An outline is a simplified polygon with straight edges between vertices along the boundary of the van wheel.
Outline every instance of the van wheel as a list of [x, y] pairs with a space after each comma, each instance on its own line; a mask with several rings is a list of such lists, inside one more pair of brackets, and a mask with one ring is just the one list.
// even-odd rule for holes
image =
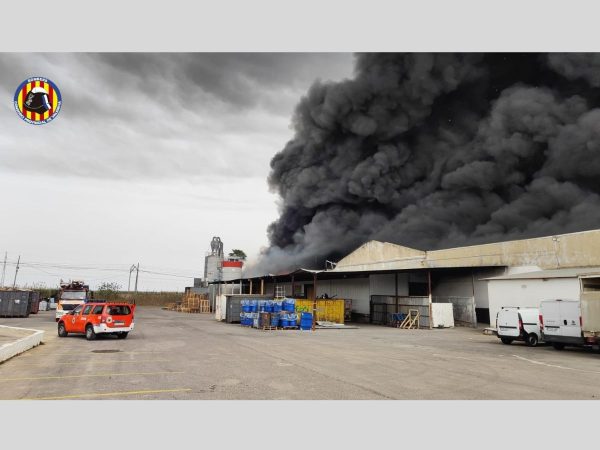
[[118, 339], [123, 339], [127, 338], [128, 334], [128, 332], [121, 332], [123, 333], [118, 333], [117, 335]]
[[525, 342], [527, 346], [533, 347], [537, 346], [538, 342], [538, 338], [536, 334], [534, 333], [532, 333], [527, 335]]
[[563, 343], [553, 343], [552, 346], [557, 350], [563, 350], [565, 346]]
[[514, 340], [509, 338], [503, 337], [502, 336], [501, 341], [502, 343], [508, 345], [510, 345], [512, 342]]
[[89, 340], [93, 340], [96, 338], [96, 334], [93, 329], [93, 326], [91, 325], [87, 325], [86, 330], [86, 339]]
[[68, 334], [68, 332], [67, 332], [63, 322], [60, 322], [58, 326], [58, 336], [61, 337], [66, 337]]

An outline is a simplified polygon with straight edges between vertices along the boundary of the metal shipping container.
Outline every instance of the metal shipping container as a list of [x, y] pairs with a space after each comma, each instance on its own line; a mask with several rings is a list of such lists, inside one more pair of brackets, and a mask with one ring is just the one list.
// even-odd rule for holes
[[[316, 321], [328, 321], [343, 324], [345, 315], [345, 299], [317, 299]], [[313, 299], [296, 299], [296, 312], [313, 312]]]

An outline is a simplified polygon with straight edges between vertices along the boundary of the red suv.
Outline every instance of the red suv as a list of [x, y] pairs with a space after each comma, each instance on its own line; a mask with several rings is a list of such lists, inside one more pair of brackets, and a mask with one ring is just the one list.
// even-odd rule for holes
[[130, 305], [126, 303], [108, 303], [90, 302], [78, 306], [73, 310], [61, 317], [58, 323], [58, 337], [65, 337], [70, 333], [76, 333], [85, 334], [87, 340], [91, 340], [95, 339], [97, 334], [112, 334], [121, 339], [126, 338], [129, 332], [133, 330], [134, 326], [134, 315], [135, 305]]

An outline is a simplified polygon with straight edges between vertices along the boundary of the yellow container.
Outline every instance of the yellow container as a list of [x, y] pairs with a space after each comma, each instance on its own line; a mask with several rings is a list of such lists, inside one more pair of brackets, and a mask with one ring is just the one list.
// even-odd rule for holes
[[[318, 321], [328, 321], [342, 324], [344, 323], [345, 309], [345, 299], [316, 299], [317, 304], [316, 319]], [[296, 313], [305, 312], [313, 312], [313, 299], [296, 299]]]

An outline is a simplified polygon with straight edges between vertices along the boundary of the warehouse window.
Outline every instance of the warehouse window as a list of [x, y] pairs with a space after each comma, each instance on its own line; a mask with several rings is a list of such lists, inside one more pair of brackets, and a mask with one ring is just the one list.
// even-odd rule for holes
[[595, 277], [593, 278], [583, 278], [581, 279], [582, 283], [582, 288], [583, 292], [599, 292], [600, 290], [600, 277]]

